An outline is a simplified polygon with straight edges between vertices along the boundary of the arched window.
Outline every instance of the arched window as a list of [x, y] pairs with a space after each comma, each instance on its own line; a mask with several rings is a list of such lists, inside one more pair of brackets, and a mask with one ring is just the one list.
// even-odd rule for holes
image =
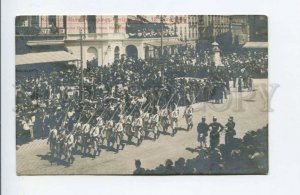
[[137, 58], [138, 58], [138, 51], [136, 46], [132, 45], [128, 45], [126, 48], [126, 53], [128, 57]]
[[89, 63], [90, 65], [94, 66], [98, 66], [98, 52], [96, 48], [94, 47], [89, 47], [87, 51], [86, 59]]
[[120, 49], [117, 45], [114, 50], [114, 58], [115, 60], [119, 60], [120, 58]]

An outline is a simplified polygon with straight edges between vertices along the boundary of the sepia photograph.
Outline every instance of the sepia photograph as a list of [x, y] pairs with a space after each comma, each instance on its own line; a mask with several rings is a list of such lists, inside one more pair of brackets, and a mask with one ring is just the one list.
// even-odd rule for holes
[[100, 15], [20, 15], [15, 17], [15, 98], [16, 172], [17, 176], [36, 175], [267, 175], [269, 171], [269, 146], [268, 142], [269, 106], [268, 57], [268, 17], [263, 15]]

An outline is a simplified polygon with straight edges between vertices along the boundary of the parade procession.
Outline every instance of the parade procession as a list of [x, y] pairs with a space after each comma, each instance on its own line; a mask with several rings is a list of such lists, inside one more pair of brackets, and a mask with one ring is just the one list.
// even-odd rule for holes
[[[28, 20], [21, 17], [19, 22], [23, 25], [16, 37], [19, 49], [29, 50], [16, 55], [16, 128], [17, 158], [31, 158], [25, 153], [31, 145], [41, 147], [35, 155], [48, 162], [45, 166], [64, 166], [71, 170], [74, 164], [78, 170], [86, 164], [99, 160], [97, 166], [101, 167], [101, 158], [115, 159], [130, 150], [131, 157], [135, 160], [136, 170], [132, 167], [123, 173], [128, 174], [210, 174], [219, 173], [223, 166], [223, 172], [234, 174], [234, 170], [229, 163], [230, 159], [250, 151], [253, 161], [267, 158], [267, 143], [260, 143], [266, 140], [267, 120], [267, 113], [255, 113], [258, 106], [247, 105], [262, 101], [244, 99], [259, 90], [259, 85], [268, 79], [268, 50], [263, 42], [251, 42], [251, 19], [217, 17], [206, 18], [216, 29], [206, 41], [200, 40], [201, 36], [205, 37], [211, 31], [202, 30], [200, 35], [200, 16], [175, 16], [170, 19], [166, 16], [141, 16], [127, 16], [125, 21], [119, 16], [112, 16], [108, 22], [100, 16], [78, 16], [80, 22], [86, 22], [85, 27], [76, 33], [72, 33], [72, 22], [77, 18], [61, 16], [61, 25], [59, 16], [51, 16], [47, 18], [48, 30], [32, 23], [35, 19], [39, 25], [43, 22], [43, 18], [38, 19], [33, 16]], [[141, 167], [142, 153], [167, 152], [167, 148], [154, 146], [162, 143], [174, 147], [180, 147], [191, 142], [196, 143], [194, 151], [200, 155], [205, 151], [212, 165], [200, 169], [188, 167], [179, 171], [171, 167], [173, 162], [166, 161], [166, 167], [155, 170], [155, 166], [161, 162], [153, 162], [147, 171]], [[231, 21], [231, 25], [236, 25], [237, 21], [247, 22], [250, 40], [244, 40], [244, 35], [234, 35], [230, 45], [227, 35], [234, 32], [216, 28], [216, 21], [221, 23]], [[26, 26], [38, 30], [36, 35], [40, 40], [39, 32], [53, 34], [59, 40], [54, 40], [47, 46], [39, 40], [26, 40]], [[232, 104], [240, 99], [251, 109], [242, 113], [231, 111], [220, 112], [216, 109]], [[258, 130], [254, 134], [263, 137], [252, 143], [246, 131], [253, 129]], [[120, 39], [106, 38], [115, 34], [124, 34], [123, 46], [118, 46]], [[116, 28], [111, 31], [96, 28], [99, 21], [103, 26], [111, 24]], [[252, 171], [264, 171], [268, 168], [264, 163], [259, 163]], [[250, 122], [252, 116], [257, 118], [258, 123], [251, 126]], [[40, 61], [41, 57], [33, 57], [48, 52], [47, 58]], [[119, 174], [111, 169], [100, 173]], [[173, 158], [162, 155], [155, 157], [163, 159]], [[53, 48], [57, 50], [62, 46], [62, 51], [47, 51]], [[54, 47], [54, 42], [60, 41], [59, 45]], [[177, 145], [172, 139], [180, 139]], [[94, 46], [87, 45], [94, 41]], [[192, 32], [190, 37], [186, 31]], [[57, 174], [60, 170], [52, 170]], [[87, 173], [72, 171], [71, 173]], [[188, 153], [185, 158], [191, 158]], [[132, 159], [131, 166], [135, 164]], [[25, 41], [25, 46], [20, 46]], [[75, 165], [79, 160], [80, 165]], [[185, 139], [185, 135], [191, 136]]]

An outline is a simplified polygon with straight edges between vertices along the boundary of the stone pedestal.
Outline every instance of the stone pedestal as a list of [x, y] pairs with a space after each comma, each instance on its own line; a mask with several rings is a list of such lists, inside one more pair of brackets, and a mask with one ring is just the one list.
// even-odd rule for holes
[[225, 66], [222, 63], [220, 53], [219, 44], [217, 42], [213, 42], [212, 45], [212, 60], [214, 64], [216, 67], [223, 66]]

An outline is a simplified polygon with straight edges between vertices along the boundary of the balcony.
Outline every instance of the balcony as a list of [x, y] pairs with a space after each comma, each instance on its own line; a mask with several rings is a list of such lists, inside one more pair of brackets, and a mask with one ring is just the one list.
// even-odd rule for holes
[[49, 35], [64, 36], [65, 34], [65, 30], [64, 28], [52, 27], [47, 27], [47, 28], [35, 26], [29, 26], [31, 27], [23, 26], [17, 26], [16, 29], [16, 35], [23, 36], [30, 36], [45, 35]]
[[[84, 40], [121, 40], [127, 38], [126, 34], [124, 33], [87, 33], [82, 35]], [[66, 40], [79, 40], [80, 38], [80, 34], [67, 34], [66, 36]]]

